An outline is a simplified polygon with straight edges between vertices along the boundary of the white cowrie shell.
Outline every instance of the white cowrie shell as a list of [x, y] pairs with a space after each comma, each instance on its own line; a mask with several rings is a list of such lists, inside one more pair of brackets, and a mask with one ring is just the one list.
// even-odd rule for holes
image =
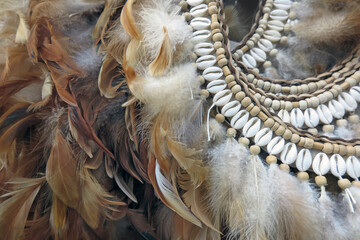
[[211, 24], [211, 20], [205, 17], [197, 17], [193, 19], [192, 19], [190, 23], [190, 27], [191, 26], [194, 28], [192, 29], [199, 30], [207, 29], [209, 28]]
[[199, 56], [209, 55], [210, 54], [214, 51], [214, 47], [212, 43], [200, 43], [196, 44], [194, 48], [194, 52]]
[[206, 68], [203, 72], [203, 76], [205, 80], [210, 81], [218, 80], [219, 78], [223, 76], [223, 72], [221, 68], [217, 67], [208, 67], [210, 68]]
[[201, 70], [205, 70], [205, 69], [210, 67], [214, 65], [216, 62], [216, 57], [212, 55], [207, 55], [199, 57], [196, 61], [197, 68]]
[[284, 109], [281, 109], [278, 113], [279, 118], [284, 122], [286, 123], [290, 123], [291, 121], [289, 112]]
[[279, 9], [287, 10], [290, 9], [292, 4], [291, 1], [287, 0], [275, 0], [274, 2], [274, 6]]
[[235, 129], [240, 129], [248, 122], [249, 116], [249, 112], [248, 112], [245, 110], [240, 110], [231, 120], [230, 125]]
[[221, 113], [226, 117], [231, 117], [238, 113], [241, 107], [241, 105], [239, 101], [235, 100], [228, 103], [222, 108]]
[[345, 174], [346, 170], [346, 165], [345, 161], [342, 156], [338, 154], [335, 154], [330, 157], [330, 160], [331, 172], [334, 176], [339, 177], [340, 177]]
[[325, 153], [319, 152], [315, 157], [313, 161], [312, 168], [316, 174], [321, 176], [326, 174], [329, 172], [330, 168], [330, 161], [328, 157]]
[[251, 56], [252, 55], [246, 53], [246, 55], [245, 53], [242, 57], [242, 60], [248, 68], [256, 68], [256, 62], [255, 58]]
[[261, 124], [261, 120], [259, 118], [255, 117], [251, 119], [245, 124], [245, 125], [243, 129], [242, 134], [246, 137], [251, 138], [249, 137], [254, 137], [256, 133], [260, 130]]
[[278, 31], [272, 30], [266, 30], [264, 33], [264, 37], [270, 41], [273, 42], [278, 42], [280, 40], [281, 36], [281, 35]]
[[316, 127], [319, 123], [319, 117], [315, 109], [311, 108], [309, 108], [305, 110], [304, 115], [305, 124], [310, 128], [312, 128]]
[[291, 124], [297, 128], [301, 128], [303, 126], [304, 122], [304, 115], [302, 111], [298, 108], [294, 108], [291, 112]]
[[295, 144], [293, 143], [287, 143], [284, 148], [282, 152], [281, 151], [280, 159], [284, 164], [288, 164], [289, 165], [293, 163], [294, 163], [297, 158], [297, 148]]
[[278, 20], [270, 20], [268, 23], [268, 27], [269, 29], [279, 31], [279, 32], [283, 30], [284, 28], [284, 23]]
[[231, 100], [232, 94], [230, 90], [223, 90], [217, 93], [216, 93], [213, 99], [213, 103], [217, 106], [223, 106]]
[[346, 166], [348, 175], [354, 179], [358, 179], [360, 176], [360, 163], [359, 159], [354, 156], [350, 156], [346, 161]]
[[211, 32], [208, 30], [200, 30], [193, 32], [191, 36], [191, 38], [192, 42], [197, 43], [202, 42], [206, 42], [210, 40], [211, 36]]
[[312, 158], [311, 153], [309, 149], [304, 149], [300, 150], [297, 156], [296, 162], [296, 166], [299, 171], [307, 171], [310, 167], [312, 163]]
[[270, 18], [276, 20], [284, 21], [288, 19], [288, 12], [286, 10], [280, 9], [275, 9], [270, 12]]
[[204, 0], [187, 0], [187, 3], [191, 6], [196, 6], [204, 2]]
[[317, 111], [319, 118], [320, 119], [322, 123], [326, 124], [330, 124], [333, 120], [333, 114], [332, 116], [331, 112], [327, 106], [323, 104], [322, 104], [318, 106]]
[[273, 45], [269, 40], [265, 39], [259, 39], [258, 43], [257, 44], [259, 48], [266, 52], [270, 52], [273, 48]]
[[266, 145], [271, 141], [273, 133], [271, 129], [267, 128], [264, 128], [260, 130], [260, 131], [256, 133], [254, 140], [255, 144], [261, 147]]
[[351, 88], [349, 92], [350, 95], [358, 102], [360, 102], [360, 88], [359, 86], [355, 86]]
[[262, 50], [259, 48], [254, 48], [250, 50], [250, 53], [254, 59], [258, 62], [264, 62], [266, 59], [266, 53]]
[[225, 89], [227, 85], [225, 81], [223, 80], [213, 80], [215, 81], [211, 81], [207, 86], [207, 89], [210, 93], [215, 94], [220, 91]]
[[349, 94], [345, 92], [343, 92], [338, 96], [338, 100], [341, 105], [343, 105], [346, 111], [354, 111], [357, 107], [357, 103], [353, 97]]
[[285, 141], [282, 137], [278, 136], [277, 136], [274, 138], [268, 143], [267, 148], [267, 152], [272, 155], [274, 155], [278, 154], [284, 149]]
[[334, 100], [329, 101], [328, 105], [329, 109], [334, 117], [337, 118], [341, 118], [343, 117], [345, 113], [345, 109], [338, 101], [333, 99]]
[[205, 4], [201, 4], [199, 5], [194, 7], [190, 9], [189, 13], [195, 18], [196, 17], [202, 17], [206, 15], [208, 11], [208, 6]]

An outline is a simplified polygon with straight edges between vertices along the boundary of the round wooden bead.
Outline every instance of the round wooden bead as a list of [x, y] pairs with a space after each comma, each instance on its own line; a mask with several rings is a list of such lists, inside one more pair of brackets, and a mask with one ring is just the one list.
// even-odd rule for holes
[[223, 36], [222, 33], [216, 33], [212, 36], [214, 37], [212, 38], [214, 42], [221, 41], [223, 40]]
[[270, 128], [272, 128], [273, 127], [275, 123], [274, 119], [270, 118], [268, 118], [264, 123], [265, 127]]
[[261, 109], [257, 106], [255, 106], [251, 109], [250, 114], [253, 116], [257, 116], [259, 114], [260, 110]]
[[266, 162], [270, 165], [271, 164], [273, 164], [277, 162], [277, 160], [276, 156], [272, 155], [268, 155], [266, 158]]
[[297, 176], [300, 180], [305, 181], [309, 180], [309, 174], [306, 172], [298, 172]]
[[238, 142], [243, 145], [246, 146], [248, 146], [250, 144], [250, 140], [249, 139], [245, 137], [242, 137], [238, 139]]
[[210, 6], [208, 9], [209, 15], [216, 14], [218, 11], [217, 7], [215, 6]]
[[192, 17], [190, 13], [188, 12], [186, 12], [182, 15], [184, 15], [186, 21], [190, 21]]
[[258, 155], [259, 154], [261, 150], [259, 146], [255, 145], [252, 145], [250, 148], [250, 150], [251, 154], [256, 155]]
[[308, 149], [312, 149], [312, 148], [314, 144], [314, 140], [310, 138], [305, 138], [305, 140], [304, 147]]
[[241, 102], [241, 105], [246, 108], [247, 107], [252, 103], [251, 99], [249, 97], [245, 97]]
[[228, 128], [227, 131], [227, 135], [231, 137], [235, 137], [237, 133], [236, 129], [232, 128]]
[[286, 36], [282, 36], [280, 40], [281, 45], [282, 44], [286, 44], [288, 41], [288, 37]]
[[223, 123], [225, 120], [225, 116], [223, 114], [217, 113], [219, 114], [216, 114], [215, 118], [219, 123]]
[[327, 181], [326, 177], [322, 176], [316, 176], [315, 179], [315, 183], [319, 186], [323, 186], [327, 185]]
[[268, 68], [272, 66], [272, 65], [271, 61], [265, 61], [263, 65], [264, 68]]
[[343, 188], [343, 190], [351, 187], [351, 182], [347, 179], [341, 179], [339, 180], [338, 181], [338, 185], [342, 190]]
[[341, 119], [336, 121], [336, 125], [339, 127], [342, 126], [346, 126], [347, 124], [347, 120], [345, 119]]
[[282, 170], [286, 172], [290, 172], [290, 168], [289, 165], [285, 164], [280, 164], [279, 168]]
[[218, 49], [222, 47], [222, 43], [220, 41], [216, 41], [214, 44], [214, 49]]
[[291, 139], [292, 135], [292, 132], [288, 129], [286, 129], [283, 135], [283, 138], [287, 140], [290, 139]]
[[352, 123], [359, 123], [360, 121], [359, 115], [354, 114], [354, 115], [349, 116], [348, 120]]
[[298, 143], [300, 140], [300, 136], [297, 134], [292, 134], [292, 136], [290, 140], [292, 143]]
[[315, 128], [309, 128], [308, 131], [310, 133], [313, 135], [317, 135], [318, 134], [318, 130]]
[[322, 129], [324, 131], [322, 132], [328, 133], [332, 133], [334, 130], [334, 125], [324, 125]]
[[241, 91], [242, 89], [240, 85], [237, 84], [235, 85], [231, 88], [231, 90], [233, 93], [234, 94], [235, 94]]
[[329, 154], [333, 153], [333, 145], [330, 143], [324, 143], [323, 146], [322, 152], [327, 153], [325, 154]]

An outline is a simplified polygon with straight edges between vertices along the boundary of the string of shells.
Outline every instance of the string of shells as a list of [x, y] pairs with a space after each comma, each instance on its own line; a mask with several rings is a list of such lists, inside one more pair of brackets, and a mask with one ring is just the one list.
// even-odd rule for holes
[[[328, 140], [324, 142], [296, 130], [305, 126], [309, 128], [315, 128], [321, 123], [327, 126], [336, 119], [341, 119], [348, 112], [353, 112], [360, 100], [360, 87], [356, 86], [359, 82], [360, 75], [358, 71], [354, 73], [352, 78], [355, 82], [348, 83], [351, 87], [348, 92], [338, 91], [337, 99], [322, 100], [318, 97], [310, 98], [312, 104], [318, 106], [310, 108], [302, 102], [296, 107], [289, 101], [272, 100], [269, 106], [269, 100], [259, 101], [267, 103], [259, 107], [254, 102], [255, 96], [248, 96], [249, 90], [242, 84], [238, 84], [236, 76], [240, 75], [239, 68], [232, 67], [226, 57], [229, 53], [226, 49], [224, 42], [224, 31], [220, 30], [219, 13], [222, 9], [217, 1], [194, 0], [180, 1], [183, 10], [191, 9], [183, 14], [193, 29], [192, 40], [195, 46], [193, 52], [197, 55], [196, 64], [201, 75], [201, 80], [207, 86], [201, 93], [208, 98], [212, 94], [212, 104], [219, 109], [219, 113], [214, 117], [218, 122], [228, 121], [231, 128], [227, 129], [230, 136], [240, 136], [239, 143], [249, 145], [251, 141], [270, 155], [265, 159], [269, 164], [281, 161], [280, 167], [285, 170], [289, 170], [289, 165], [298, 169], [298, 177], [302, 180], [310, 179], [306, 171], [314, 171], [318, 176], [314, 181], [320, 186], [326, 186], [326, 180], [325, 175], [329, 173], [339, 178], [339, 186], [344, 189], [351, 186], [350, 180], [342, 177], [346, 174], [358, 183], [360, 175], [360, 146], [353, 144], [344, 144]], [[264, 6], [271, 9], [264, 12], [269, 13], [276, 10], [290, 10], [291, 1], [285, 0], [268, 0]], [[272, 112], [277, 111], [278, 119], [274, 119], [264, 108], [270, 108]], [[269, 43], [259, 40], [256, 44]], [[252, 52], [262, 55], [257, 49]], [[270, 8], [270, 3], [275, 9]], [[282, 21], [287, 21], [288, 17]]]

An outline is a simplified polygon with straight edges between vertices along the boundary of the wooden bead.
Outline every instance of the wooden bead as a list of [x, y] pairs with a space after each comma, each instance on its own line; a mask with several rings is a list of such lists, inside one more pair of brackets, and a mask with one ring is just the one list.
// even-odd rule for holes
[[354, 146], [355, 150], [355, 153], [357, 157], [360, 157], [360, 146], [356, 145], [358, 146]]
[[354, 114], [350, 116], [349, 116], [348, 120], [352, 123], [359, 123], [360, 121], [359, 115]]
[[187, 11], [188, 5], [186, 1], [182, 0], [181, 0], [179, 4], [180, 8], [181, 6], [182, 11]]
[[233, 86], [237, 85], [235, 81], [231, 81], [233, 82], [228, 83], [228, 88], [230, 88], [230, 90]]
[[347, 151], [347, 155], [350, 156], [354, 156], [356, 152], [355, 147], [353, 146], [348, 145], [347, 147], [346, 145]]
[[298, 171], [297, 176], [301, 181], [305, 181], [309, 180], [309, 174], [306, 172], [299, 172]]
[[279, 110], [280, 106], [280, 101], [278, 100], [273, 100], [272, 103], [271, 108], [274, 108], [272, 109], [276, 111]]
[[264, 123], [265, 127], [270, 128], [272, 128], [273, 127], [275, 123], [274, 119], [270, 118], [268, 118]]
[[271, 57], [275, 57], [278, 53], [278, 50], [277, 49], [273, 49], [269, 52], [269, 56]]
[[252, 103], [251, 99], [249, 97], [245, 97], [241, 102], [241, 105], [246, 108], [247, 107]]
[[218, 113], [218, 115], [217, 113], [215, 117], [216, 121], [218, 121], [219, 123], [223, 123], [225, 120], [225, 116], [222, 114]]
[[223, 58], [219, 60], [218, 63], [219, 66], [222, 67], [226, 65], [227, 65], [228, 62], [226, 58]]
[[286, 140], [287, 140], [291, 139], [292, 135], [292, 133], [289, 129], [285, 129], [285, 131], [283, 135], [281, 136]]
[[345, 119], [340, 119], [336, 121], [336, 125], [339, 127], [348, 125], [347, 124], [347, 120]]
[[208, 9], [209, 15], [212, 15], [217, 13], [218, 11], [217, 7], [215, 6], [210, 6]]
[[242, 91], [241, 91], [239, 92], [235, 95], [235, 97], [236, 99], [240, 101], [241, 101], [245, 98], [246, 94]]
[[316, 176], [315, 179], [315, 183], [319, 186], [323, 186], [327, 185], [327, 181], [326, 177], [322, 176]]
[[249, 139], [245, 137], [242, 137], [238, 139], [238, 142], [243, 145], [246, 146], [248, 146], [250, 144], [250, 140]]
[[222, 43], [220, 41], [216, 41], [214, 44], [214, 49], [217, 49], [222, 47]]
[[280, 164], [279, 168], [282, 170], [286, 172], [290, 172], [290, 168], [289, 165], [285, 164]]
[[255, 145], [252, 145], [250, 148], [250, 150], [251, 154], [256, 155], [258, 155], [259, 154], [261, 150], [259, 146]]
[[235, 85], [231, 88], [232, 93], [235, 94], [241, 91], [242, 89], [240, 85], [237, 84]]
[[200, 95], [206, 97], [204, 98], [208, 98], [210, 94], [208, 90], [202, 89], [200, 93]]
[[325, 154], [329, 154], [333, 153], [333, 145], [330, 143], [324, 143], [323, 146], [322, 152], [327, 153]]
[[211, 30], [218, 29], [220, 28], [220, 23], [218, 22], [212, 22], [211, 25]]
[[266, 158], [266, 162], [270, 165], [271, 164], [273, 164], [277, 162], [277, 160], [276, 156], [272, 155], [268, 155]]
[[347, 150], [346, 146], [342, 145], [339, 145], [340, 150], [339, 148], [339, 154], [343, 156], [347, 155]]
[[304, 147], [308, 149], [312, 149], [312, 148], [314, 144], [314, 140], [310, 138], [305, 138], [305, 140]]
[[322, 132], [328, 133], [332, 133], [334, 130], [334, 125], [324, 125], [322, 129], [324, 131]]
[[308, 131], [310, 133], [313, 135], [317, 135], [318, 134], [318, 130], [315, 128], [309, 128]]
[[342, 190], [343, 188], [343, 190], [351, 187], [351, 182], [347, 179], [341, 179], [339, 180], [338, 181], [338, 185]]
[[232, 128], [228, 128], [227, 131], [227, 135], [230, 137], [235, 137], [237, 133], [236, 129]]
[[260, 111], [258, 115], [258, 118], [263, 122], [264, 122], [269, 118], [264, 112]]
[[281, 136], [285, 133], [286, 128], [285, 127], [280, 125], [276, 131], [275, 132], [276, 135]]
[[300, 141], [300, 136], [297, 134], [292, 134], [292, 136], [290, 140], [291, 142], [296, 144], [297, 143]]
[[225, 51], [225, 49], [224, 48], [220, 48], [216, 50], [216, 55], [219, 55], [217, 56], [222, 55], [223, 55], [224, 58], [225, 56], [224, 57]]
[[229, 83], [235, 81], [235, 77], [232, 75], [227, 75], [225, 79], [226, 83]]
[[253, 116], [257, 116], [260, 111], [260, 108], [257, 106], [255, 106], [251, 109], [250, 114]]
[[218, 33], [214, 34], [212, 38], [214, 42], [221, 41], [223, 40], [223, 36], [222, 33]]
[[272, 65], [271, 61], [265, 61], [263, 65], [264, 68], [268, 68], [272, 66]]

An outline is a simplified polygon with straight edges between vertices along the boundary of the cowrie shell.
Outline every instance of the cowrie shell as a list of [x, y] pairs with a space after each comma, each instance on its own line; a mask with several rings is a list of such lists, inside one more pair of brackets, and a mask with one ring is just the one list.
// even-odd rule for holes
[[289, 112], [283, 109], [281, 109], [278, 113], [278, 115], [281, 120], [286, 123], [290, 123], [291, 121]]
[[223, 80], [213, 80], [215, 81], [211, 81], [207, 86], [207, 89], [210, 93], [215, 94], [220, 91], [225, 89], [227, 86], [226, 82]]
[[358, 158], [354, 156], [351, 156], [347, 158], [346, 162], [346, 166], [348, 175], [354, 179], [358, 179], [360, 176], [360, 162]]
[[268, 27], [269, 29], [279, 31], [279, 32], [283, 30], [284, 28], [284, 23], [278, 20], [270, 20], [268, 23]]
[[292, 4], [291, 1], [287, 0], [275, 0], [274, 3], [275, 8], [286, 10], [290, 9]]
[[302, 111], [298, 108], [294, 108], [291, 112], [291, 124], [297, 128], [301, 128], [303, 126], [304, 122], [304, 115]]
[[349, 94], [345, 92], [343, 92], [338, 96], [338, 100], [341, 105], [343, 105], [346, 111], [354, 111], [357, 107], [357, 103], [353, 97]]
[[200, 43], [196, 44], [194, 48], [194, 52], [199, 56], [209, 55], [210, 54], [214, 51], [214, 47], [212, 43]]
[[205, 4], [201, 4], [192, 8], [191, 9], [189, 12], [194, 18], [197, 17], [202, 17], [206, 15], [208, 11], [208, 6]]
[[256, 68], [256, 62], [255, 58], [251, 56], [252, 55], [246, 53], [246, 55], [245, 53], [242, 57], [242, 60], [247, 67], [250, 68]]
[[282, 137], [278, 136], [277, 136], [270, 141], [267, 146], [267, 152], [272, 155], [274, 155], [278, 154], [284, 149], [285, 141]]
[[238, 113], [241, 107], [241, 105], [239, 101], [235, 100], [228, 103], [222, 108], [221, 113], [226, 117], [231, 117]]
[[205, 42], [209, 41], [211, 37], [211, 32], [208, 30], [198, 30], [194, 32], [193, 32], [191, 36], [191, 39], [194, 43]]
[[266, 52], [270, 52], [273, 48], [273, 45], [269, 40], [265, 39], [259, 39], [258, 43], [257, 44], [259, 48]]
[[250, 50], [250, 53], [253, 58], [258, 62], [264, 62], [266, 59], [266, 53], [262, 50], [259, 48], [254, 48]]
[[205, 69], [210, 67], [214, 65], [216, 62], [216, 57], [212, 55], [207, 55], [199, 57], [196, 61], [197, 68], [201, 70], [205, 70]]
[[288, 12], [286, 10], [280, 9], [275, 9], [270, 12], [270, 18], [276, 20], [284, 21], [288, 19]]
[[187, 0], [187, 3], [191, 6], [196, 6], [204, 2], [204, 0]]
[[315, 157], [313, 161], [312, 168], [317, 175], [324, 175], [328, 173], [330, 169], [330, 161], [328, 157], [325, 153], [319, 152]]
[[210, 81], [218, 80], [219, 78], [223, 76], [223, 72], [221, 68], [217, 67], [207, 67], [203, 72], [203, 76], [205, 80]]
[[319, 117], [316, 110], [312, 108], [309, 108], [305, 110], [304, 115], [305, 124], [310, 128], [312, 128], [316, 127], [319, 123]]
[[280, 159], [284, 164], [288, 164], [289, 165], [295, 162], [297, 158], [297, 148], [295, 144], [293, 143], [287, 143], [284, 147], [283, 151], [281, 152]]
[[327, 106], [323, 104], [322, 104], [318, 106], [317, 111], [320, 121], [325, 124], [330, 124], [333, 120], [333, 114], [332, 116], [331, 112]]
[[242, 134], [246, 137], [254, 137], [259, 130], [260, 130], [261, 124], [261, 120], [259, 118], [255, 117], [251, 119], [245, 124], [245, 125], [243, 129]]
[[245, 110], [240, 110], [231, 120], [230, 125], [235, 129], [240, 129], [248, 122], [249, 116], [249, 112], [248, 112]]
[[338, 101], [333, 99], [334, 100], [329, 101], [328, 105], [329, 109], [334, 117], [337, 118], [342, 118], [345, 114], [345, 109]]
[[310, 167], [312, 163], [312, 157], [311, 153], [309, 149], [301, 149], [298, 154], [297, 157], [296, 162], [296, 166], [299, 171], [307, 171]]
[[339, 177], [340, 177], [345, 174], [346, 170], [346, 165], [345, 161], [342, 156], [338, 154], [335, 154], [331, 156], [330, 161], [331, 172], [334, 176]]
[[271, 141], [273, 134], [272, 130], [268, 128], [264, 128], [257, 132], [254, 139], [255, 144], [261, 147], [266, 145]]
[[203, 17], [197, 17], [193, 19], [192, 19], [190, 23], [190, 26], [194, 27], [192, 28], [196, 30], [201, 30], [210, 28], [211, 22], [211, 20], [207, 18]]
[[213, 103], [217, 106], [223, 106], [231, 100], [232, 94], [230, 90], [223, 90], [217, 93], [216, 93], [213, 99]]
[[352, 87], [349, 92], [350, 95], [358, 102], [360, 102], [360, 87], [358, 86], [354, 86], [356, 87]]
[[272, 30], [266, 30], [264, 33], [264, 37], [270, 41], [273, 42], [278, 42], [280, 40], [281, 36], [281, 35], [278, 31]]

